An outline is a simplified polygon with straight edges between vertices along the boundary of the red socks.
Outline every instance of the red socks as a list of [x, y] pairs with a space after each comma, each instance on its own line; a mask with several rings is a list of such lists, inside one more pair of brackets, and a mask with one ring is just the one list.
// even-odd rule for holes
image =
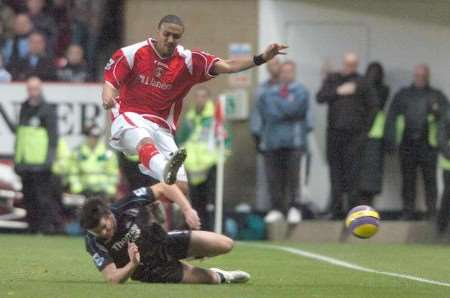
[[160, 153], [159, 152], [155, 145], [151, 143], [147, 143], [142, 146], [141, 147], [138, 153], [139, 155], [139, 159], [141, 163], [141, 164], [148, 168], [149, 168], [149, 164], [151, 159], [156, 155]]

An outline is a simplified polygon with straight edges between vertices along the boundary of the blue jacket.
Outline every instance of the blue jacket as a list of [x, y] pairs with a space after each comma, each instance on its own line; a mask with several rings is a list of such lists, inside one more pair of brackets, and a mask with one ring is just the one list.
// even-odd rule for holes
[[[2, 49], [2, 53], [4, 60], [4, 65], [9, 67], [11, 63], [15, 63], [17, 61], [11, 61], [13, 53], [14, 40], [11, 38], [6, 40], [5, 41], [5, 42]], [[24, 37], [21, 37], [17, 39], [18, 46], [18, 57], [15, 58], [17, 59], [24, 59], [27, 55], [29, 51], [28, 38], [28, 36]]]
[[250, 129], [253, 136], [260, 139], [261, 135], [262, 125], [263, 125], [260, 112], [258, 108], [258, 103], [260, 99], [271, 87], [275, 85], [275, 83], [274, 83], [269, 80], [267, 80], [259, 85], [255, 92], [255, 96], [253, 104], [252, 111], [250, 115]]
[[280, 85], [265, 86], [263, 92], [259, 92], [259, 97], [256, 102], [256, 109], [259, 116], [259, 125], [253, 125], [256, 123], [251, 123], [252, 134], [261, 137], [261, 149], [266, 151], [275, 150], [282, 148], [293, 149], [305, 149], [306, 145], [306, 136], [312, 125], [307, 121], [309, 108], [309, 93], [303, 85], [297, 82], [293, 82], [288, 87], [288, 97], [284, 98], [280, 96]]

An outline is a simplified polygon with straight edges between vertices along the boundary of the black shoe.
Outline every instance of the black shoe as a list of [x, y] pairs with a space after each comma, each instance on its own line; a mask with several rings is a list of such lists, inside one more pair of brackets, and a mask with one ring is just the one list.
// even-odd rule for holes
[[170, 185], [175, 183], [177, 178], [177, 174], [179, 170], [187, 156], [186, 150], [184, 148], [180, 148], [180, 149], [174, 152], [164, 168], [163, 177], [165, 183]]

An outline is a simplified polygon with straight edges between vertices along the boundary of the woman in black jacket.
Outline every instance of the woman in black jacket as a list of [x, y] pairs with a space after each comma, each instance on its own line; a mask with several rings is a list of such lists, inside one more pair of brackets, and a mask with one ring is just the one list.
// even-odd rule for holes
[[384, 70], [382, 66], [379, 62], [373, 62], [368, 65], [365, 75], [365, 79], [369, 85], [377, 95], [379, 105], [377, 115], [374, 120], [370, 129], [367, 142], [363, 154], [363, 160], [360, 175], [360, 186], [361, 202], [362, 204], [371, 205], [373, 201], [374, 196], [381, 193], [383, 176], [383, 135], [385, 118], [384, 109], [386, 103], [389, 96], [389, 88], [384, 82]]

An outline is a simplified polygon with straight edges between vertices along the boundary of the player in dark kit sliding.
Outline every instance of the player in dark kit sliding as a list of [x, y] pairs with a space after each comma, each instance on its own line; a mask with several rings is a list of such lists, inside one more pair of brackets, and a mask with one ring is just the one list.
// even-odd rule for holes
[[95, 264], [106, 280], [112, 283], [123, 283], [130, 279], [144, 282], [181, 283], [203, 283], [212, 284], [246, 282], [251, 277], [248, 273], [241, 271], [226, 271], [215, 268], [207, 269], [192, 266], [180, 260], [192, 257], [196, 258], [209, 257], [227, 253], [233, 248], [233, 241], [228, 237], [215, 233], [203, 231], [175, 231], [167, 233], [159, 224], [148, 222], [146, 206], [159, 199], [166, 198], [178, 204], [183, 212], [187, 223], [192, 229], [200, 229], [200, 222], [196, 212], [180, 190], [163, 183], [159, 183], [150, 187], [143, 187], [136, 190], [128, 197], [108, 206], [104, 201], [97, 199], [90, 200], [83, 206], [80, 217], [81, 226], [87, 230], [86, 239], [86, 249], [92, 257]]

